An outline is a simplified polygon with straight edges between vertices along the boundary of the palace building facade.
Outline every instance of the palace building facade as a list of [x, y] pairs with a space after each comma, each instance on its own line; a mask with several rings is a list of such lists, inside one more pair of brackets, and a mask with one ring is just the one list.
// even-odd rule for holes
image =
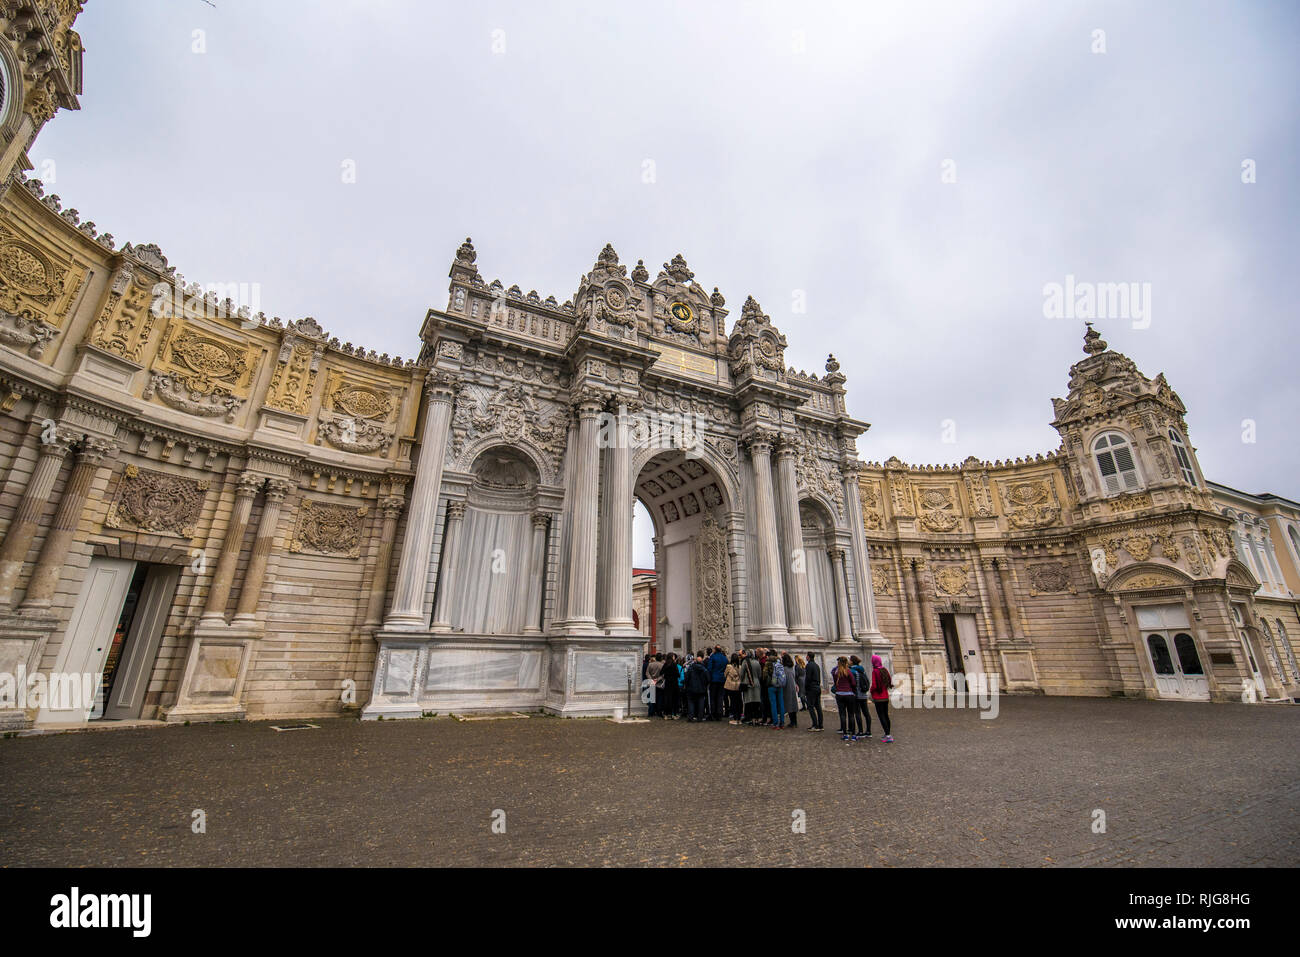
[[[607, 244], [566, 302], [483, 279], [469, 239], [454, 252], [446, 306], [426, 312], [413, 359], [392, 358], [333, 338], [310, 317], [289, 321], [253, 314], [181, 277], [156, 245], [117, 242], [26, 175], [30, 142], [58, 109], [78, 109], [82, 45], [73, 28], [79, 0], [0, 2], [0, 467], [0, 726], [14, 728], [118, 719], [186, 721], [356, 713], [384, 719], [463, 710], [539, 709], [567, 715], [608, 714], [626, 705], [649, 634], [661, 650], [774, 645], [813, 654], [882, 653], [897, 670], [996, 675], [1007, 692], [1280, 701], [1298, 694], [1300, 505], [1208, 484], [1200, 470], [1179, 399], [1160, 375], [1150, 380], [1090, 331], [1055, 414], [1061, 450], [1032, 460], [928, 468], [860, 462], [856, 442], [868, 426], [848, 413], [844, 374], [832, 356], [821, 376], [786, 367], [785, 338], [751, 296], [735, 318], [678, 254], [653, 276], [640, 260], [630, 270]], [[653, 602], [634, 607], [632, 508], [639, 499], [656, 527]]]

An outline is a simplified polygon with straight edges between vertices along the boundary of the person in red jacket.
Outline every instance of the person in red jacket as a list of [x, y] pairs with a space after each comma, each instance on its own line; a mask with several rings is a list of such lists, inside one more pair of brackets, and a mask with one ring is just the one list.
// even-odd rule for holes
[[872, 669], [870, 689], [870, 696], [872, 700], [884, 734], [883, 743], [893, 743], [894, 739], [891, 734], [891, 724], [888, 711], [889, 707], [889, 691], [892, 684], [892, 677], [888, 669], [884, 667], [882, 659], [879, 655], [872, 655], [871, 659]]

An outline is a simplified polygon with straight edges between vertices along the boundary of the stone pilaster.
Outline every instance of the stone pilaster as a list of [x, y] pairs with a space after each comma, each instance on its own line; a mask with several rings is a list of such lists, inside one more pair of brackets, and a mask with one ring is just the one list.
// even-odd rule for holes
[[532, 541], [526, 601], [529, 616], [524, 629], [524, 634], [540, 634], [542, 593], [544, 584], [546, 555], [546, 542], [549, 525], [549, 516], [541, 512], [532, 514]]
[[459, 543], [466, 507], [465, 502], [449, 502], [447, 506], [445, 527], [442, 549], [442, 561], [434, 619], [431, 630], [441, 632], [450, 632], [451, 597], [456, 588], [459, 574]]
[[399, 494], [392, 494], [380, 499], [379, 504], [383, 517], [380, 541], [375, 563], [375, 567], [368, 596], [365, 626], [369, 628], [377, 627], [381, 623], [398, 521], [405, 499]]
[[49, 609], [64, 568], [96, 474], [101, 465], [117, 451], [114, 442], [87, 437], [77, 448], [76, 463], [64, 488], [52, 525], [45, 538], [35, 567], [32, 573], [20, 611], [27, 613], [42, 613]]
[[459, 379], [450, 373], [431, 369], [425, 380], [426, 410], [419, 455], [390, 610], [384, 624], [386, 630], [418, 631], [425, 628], [423, 606], [451, 415]]
[[593, 389], [581, 394], [576, 404], [578, 423], [575, 454], [573, 458], [574, 472], [570, 479], [572, 525], [568, 571], [568, 600], [566, 612], [566, 623], [569, 629], [595, 630], [596, 592], [596, 569], [598, 533], [599, 450], [597, 446], [598, 418], [605, 398]]
[[849, 609], [847, 582], [847, 578], [845, 570], [845, 551], [840, 548], [830, 548], [828, 552], [831, 562], [835, 586], [836, 610], [840, 642], [850, 642], [854, 640]]
[[999, 641], [1009, 637], [1005, 620], [1003, 606], [1004, 602], [998, 578], [995, 559], [990, 558], [981, 558], [978, 562], [988, 599], [992, 617], [993, 634], [991, 644], [995, 648]]
[[249, 624], [255, 620], [268, 562], [273, 546], [283, 501], [292, 488], [291, 482], [279, 479], [270, 479], [265, 486], [263, 511], [259, 521], [253, 547], [241, 587], [234, 623]]
[[877, 645], [888, 646], [879, 629], [868, 546], [866, 540], [861, 504], [858, 473], [860, 465], [857, 459], [847, 459], [841, 463], [842, 487], [845, 498], [846, 516], [850, 532], [852, 557], [859, 598], [860, 612], [859, 628], [861, 637], [872, 645], [873, 654], [880, 650]]
[[38, 450], [38, 459], [6, 532], [4, 542], [0, 546], [0, 609], [11, 605], [14, 590], [27, 554], [39, 525], [40, 518], [48, 501], [65, 456], [72, 444], [71, 436], [56, 434], [47, 442], [43, 441]]
[[996, 562], [997, 572], [1003, 598], [1005, 612], [1011, 632], [1012, 639], [1017, 642], [1024, 642], [1024, 636], [1018, 611], [1014, 604], [1014, 584], [1011, 574], [1009, 560], [1005, 558], [999, 558]]
[[792, 637], [801, 640], [812, 639], [815, 635], [812, 623], [810, 586], [807, 568], [807, 557], [803, 552], [802, 528], [800, 519], [795, 462], [798, 447], [783, 441], [776, 449], [777, 469], [775, 495], [781, 534], [785, 546], [781, 561], [785, 588], [785, 605], [789, 631]]
[[227, 607], [254, 500], [266, 478], [255, 473], [247, 472], [240, 476], [235, 494], [235, 499], [202, 615], [202, 620], [209, 623], [224, 622]]
[[753, 608], [754, 630], [765, 639], [780, 641], [789, 637], [786, 626], [779, 540], [777, 531], [771, 461], [773, 438], [771, 434], [759, 431], [752, 434], [747, 440], [754, 481], [754, 495], [755, 513], [753, 517], [756, 543], [756, 573], [757, 593]]
[[622, 400], [611, 410], [617, 422], [610, 447], [601, 451], [606, 464], [602, 477], [606, 519], [601, 538], [605, 546], [601, 560], [605, 590], [602, 604], [606, 617], [600, 624], [605, 629], [634, 632], [635, 628], [632, 613], [632, 509], [629, 436], [626, 420], [627, 402]]

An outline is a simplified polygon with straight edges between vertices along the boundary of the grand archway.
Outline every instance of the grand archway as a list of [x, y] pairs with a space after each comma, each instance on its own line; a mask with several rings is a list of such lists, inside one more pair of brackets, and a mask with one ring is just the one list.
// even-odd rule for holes
[[653, 455], [638, 469], [633, 494], [646, 508], [654, 527], [654, 550], [657, 591], [657, 632], [659, 649], [681, 654], [720, 644], [728, 648], [737, 646], [738, 618], [733, 600], [734, 566], [732, 559], [733, 522], [727, 488], [720, 475], [699, 458], [673, 448]]

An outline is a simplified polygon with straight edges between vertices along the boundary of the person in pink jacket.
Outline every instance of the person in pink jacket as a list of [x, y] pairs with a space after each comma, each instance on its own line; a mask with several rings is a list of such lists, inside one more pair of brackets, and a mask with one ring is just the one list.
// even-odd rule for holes
[[870, 690], [870, 696], [873, 703], [884, 734], [883, 743], [893, 743], [889, 713], [889, 691], [892, 684], [892, 677], [888, 669], [884, 667], [882, 659], [879, 655], [872, 655], [871, 660], [872, 668]]

